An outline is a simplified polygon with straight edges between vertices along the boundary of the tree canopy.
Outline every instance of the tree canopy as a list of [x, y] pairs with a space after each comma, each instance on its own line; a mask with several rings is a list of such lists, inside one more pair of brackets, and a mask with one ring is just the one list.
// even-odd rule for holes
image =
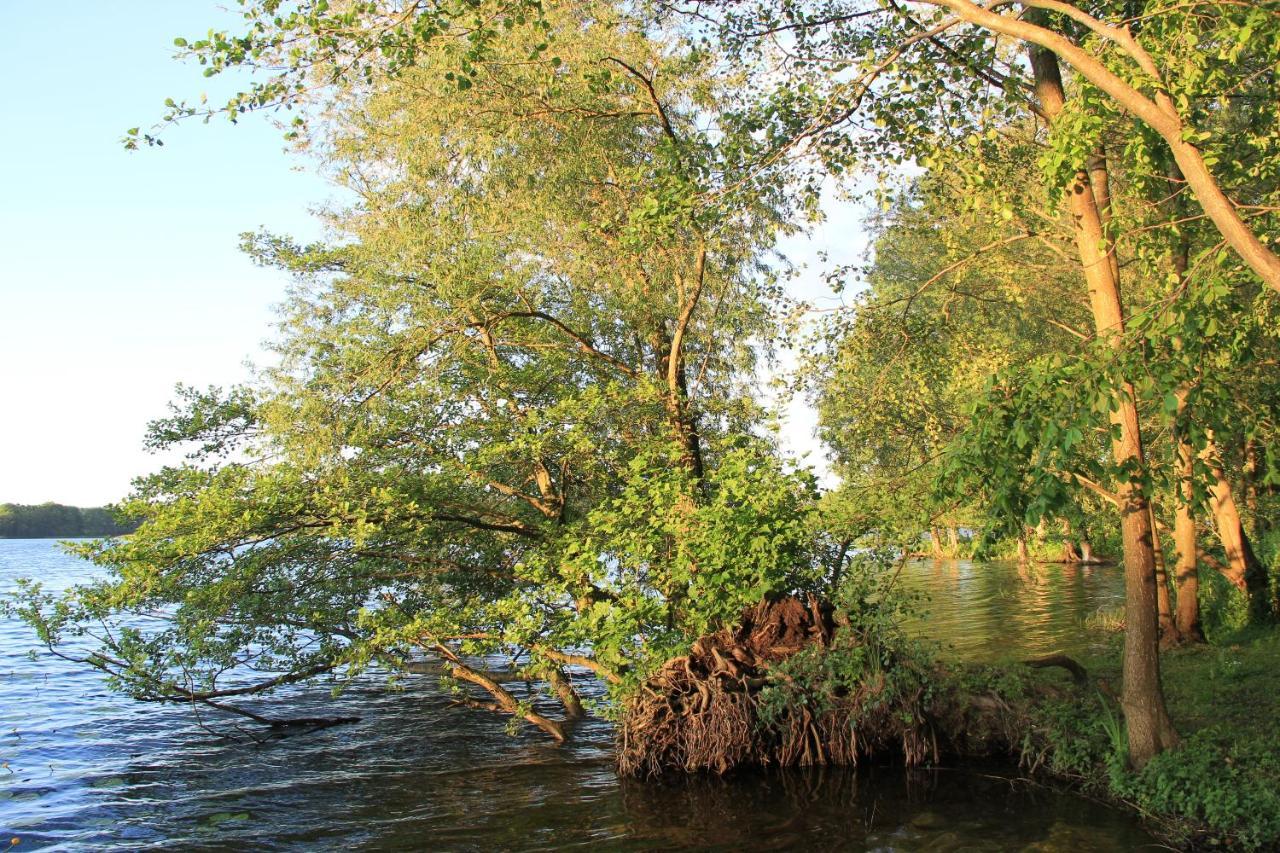
[[246, 248], [258, 261], [295, 273], [298, 283], [283, 315], [277, 365], [255, 385], [226, 393], [186, 390], [172, 417], [153, 423], [148, 442], [158, 448], [189, 446], [189, 462], [142, 479], [123, 509], [143, 522], [132, 538], [85, 546], [80, 552], [113, 571], [110, 580], [78, 590], [44, 625], [52, 638], [65, 624], [163, 608], [173, 616], [161, 631], [102, 633], [105, 649], [91, 658], [138, 695], [217, 699], [227, 689], [225, 673], [245, 664], [295, 677], [409, 665], [424, 650], [446, 655], [454, 675], [489, 688], [499, 705], [561, 736], [558, 725], [523, 707], [461, 655], [514, 654], [559, 690], [566, 661], [588, 666], [613, 684], [633, 681], [699, 633], [764, 595], [819, 584], [812, 478], [783, 463], [764, 432], [749, 387], [758, 353], [767, 346], [776, 281], [763, 259], [788, 221], [786, 195], [739, 178], [748, 164], [714, 143], [722, 96], [702, 51], [639, 29], [604, 3], [545, 10], [541, 28], [516, 28], [472, 61], [467, 85], [457, 85], [454, 42], [442, 36], [410, 68], [338, 94], [323, 133], [311, 137], [329, 169], [360, 201], [328, 215], [333, 239], [307, 247], [268, 233], [247, 235]]
[[[278, 363], [244, 388], [181, 391], [172, 415], [151, 425], [149, 446], [188, 449], [187, 462], [141, 479], [121, 510], [142, 522], [135, 535], [79, 549], [112, 573], [57, 600], [31, 589], [25, 611], [50, 644], [87, 630], [102, 644], [88, 659], [140, 697], [216, 702], [322, 674], [413, 668], [426, 653], [491, 696], [484, 704], [563, 736], [563, 727], [505, 689], [487, 661], [505, 653], [576, 716], [582, 704], [563, 667], [589, 668], [620, 697], [678, 651], [768, 594], [831, 590], [850, 551], [891, 537], [907, 551], [932, 527], [970, 528], [988, 550], [1060, 523], [1068, 554], [1104, 526], [1124, 559], [1127, 585], [1125, 701], [1131, 757], [1139, 765], [1176, 740], [1160, 695], [1158, 643], [1196, 635], [1197, 566], [1216, 566], [1260, 620], [1275, 610], [1274, 591], [1249, 538], [1265, 538], [1279, 480], [1275, 367], [1280, 266], [1273, 245], [1280, 190], [1276, 135], [1280, 8], [1225, 0], [1063, 3], [1059, 0], [682, 4], [491, 0], [392, 2], [240, 0], [244, 29], [176, 43], [211, 76], [236, 67], [258, 73], [246, 89], [215, 105], [170, 101], [159, 129], [129, 131], [125, 144], [156, 143], [167, 122], [268, 110], [354, 201], [327, 213], [328, 239], [308, 246], [269, 231], [245, 236], [248, 253], [295, 276], [276, 344]], [[816, 325], [803, 367], [843, 484], [826, 497], [776, 449], [753, 380], [784, 328], [786, 263], [777, 241], [813, 222], [831, 188], [877, 202], [874, 253], [864, 268], [824, 270], [851, 299]], [[1180, 628], [1174, 621], [1164, 547], [1174, 532]], [[140, 612], [169, 614], [158, 628], [129, 623]], [[246, 684], [246, 668], [272, 674]]]

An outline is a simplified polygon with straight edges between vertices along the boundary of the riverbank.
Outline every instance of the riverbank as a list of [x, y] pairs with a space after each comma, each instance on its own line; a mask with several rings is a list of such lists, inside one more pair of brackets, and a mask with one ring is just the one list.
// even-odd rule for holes
[[982, 667], [967, 676], [1014, 702], [1038, 695], [1025, 706], [1029, 724], [1021, 757], [1033, 775], [1047, 775], [1097, 797], [1113, 801], [1140, 815], [1158, 834], [1180, 849], [1280, 850], [1280, 628], [1237, 633], [1220, 643], [1172, 650], [1161, 658], [1168, 709], [1183, 740], [1179, 748], [1159, 755], [1138, 773], [1127, 769], [1122, 725], [1116, 703], [1107, 694], [1119, 691], [1121, 666], [1120, 640], [1081, 659], [1088, 672], [1091, 686], [1045, 697], [1036, 685], [1065, 684], [1068, 674], [1029, 673], [1013, 667]]
[[[532, 726], [508, 736], [500, 717], [459, 706], [432, 676], [406, 677], [389, 691], [385, 673], [368, 672], [335, 696], [328, 681], [288, 686], [255, 709], [308, 716], [359, 716], [361, 722], [260, 745], [244, 737], [228, 718], [139, 702], [106, 690], [98, 673], [43, 653], [26, 623], [0, 615], [0, 758], [12, 772], [0, 770], [0, 839], [21, 838], [17, 851], [53, 846], [68, 851], [163, 849], [354, 847], [531, 850], [572, 847], [628, 851], [670, 850], [903, 849], [1125, 853], [1153, 849], [1154, 837], [1132, 814], [1057, 788], [1024, 784], [1002, 764], [910, 769], [867, 761], [854, 768], [750, 769], [723, 777], [699, 774], [656, 781], [620, 779], [614, 769], [615, 729], [600, 718], [581, 721], [570, 742], [557, 747]], [[940, 600], [930, 635], [951, 642], [967, 661], [996, 648], [1028, 658], [1058, 647], [1077, 654], [1083, 616], [1123, 599], [1118, 573], [1050, 568], [1025, 582], [1036, 594], [1011, 601], [1005, 592], [1022, 581], [1014, 565], [906, 565], [898, 582]], [[0, 596], [20, 577], [38, 577], [52, 590], [92, 579], [94, 569], [48, 540], [4, 540], [0, 542]], [[1036, 630], [1021, 626], [1015, 617], [1035, 620]]]
[[855, 595], [835, 607], [816, 598], [767, 600], [744, 613], [741, 623], [698, 639], [688, 654], [670, 660], [629, 704], [621, 723], [619, 767], [623, 774], [651, 778], [673, 771], [721, 773], [758, 766], [852, 765], [891, 757], [909, 767], [969, 767], [975, 761], [1015, 758], [1026, 778], [1068, 787], [1118, 806], [1144, 820], [1152, 831], [1176, 849], [1280, 850], [1280, 628], [1219, 635], [1219, 643], [1166, 651], [1162, 659], [1165, 696], [1182, 744], [1155, 757], [1139, 771], [1130, 770], [1121, 704], [1122, 635], [1099, 632], [1078, 659], [1059, 654], [995, 664], [937, 661], [929, 647], [907, 637], [883, 595], [859, 612]]

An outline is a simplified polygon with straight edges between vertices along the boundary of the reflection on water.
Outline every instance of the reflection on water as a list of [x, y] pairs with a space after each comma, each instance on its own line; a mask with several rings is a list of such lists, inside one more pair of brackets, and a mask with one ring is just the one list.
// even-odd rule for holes
[[[422, 849], [461, 850], [598, 848], [612, 850], [1131, 850], [1151, 842], [1133, 820], [1093, 803], [1008, 780], [999, 769], [904, 771], [897, 767], [746, 773], [723, 779], [701, 777], [654, 784], [618, 780], [611, 767], [611, 729], [600, 721], [585, 722], [570, 745], [557, 749], [532, 732], [509, 738], [497, 717], [450, 706], [425, 677], [393, 692], [372, 676], [334, 698], [323, 684], [299, 690], [289, 697], [300, 715], [361, 715], [360, 723], [258, 745], [213, 737], [187, 709], [141, 704], [110, 694], [97, 676], [45, 655], [27, 658], [33, 637], [19, 622], [0, 621], [0, 838], [19, 837], [22, 849]], [[1029, 654], [1077, 642], [1079, 619], [1118, 598], [1118, 579], [1099, 568], [1087, 574], [1050, 567], [1039, 580], [1023, 581], [1012, 566], [962, 564], [908, 565], [902, 582], [936, 592], [928, 628], [968, 658], [1009, 651], [1010, 638], [1025, 637]], [[84, 575], [86, 565], [61, 554], [50, 541], [0, 541], [0, 592], [20, 576], [38, 576], [56, 588]], [[1022, 616], [1020, 606], [1044, 618]]]
[[900, 581], [904, 588], [927, 596], [923, 615], [911, 626], [917, 633], [943, 642], [945, 653], [957, 659], [992, 662], [1082, 649], [1100, 638], [1081, 629], [1086, 619], [1099, 611], [1122, 607], [1124, 599], [1123, 573], [1121, 567], [1005, 562], [954, 561], [915, 561], [905, 565]]

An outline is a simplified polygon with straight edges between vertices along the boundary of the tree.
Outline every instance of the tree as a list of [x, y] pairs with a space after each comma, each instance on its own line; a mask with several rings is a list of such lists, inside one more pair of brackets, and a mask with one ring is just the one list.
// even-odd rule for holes
[[[920, 178], [877, 219], [878, 238], [864, 278], [865, 288], [839, 310], [824, 314], [809, 372], [820, 412], [824, 438], [837, 456], [842, 491], [866, 513], [865, 526], [896, 533], [900, 541], [910, 542], [930, 527], [962, 525], [977, 530], [990, 526], [985, 510], [960, 496], [928, 501], [948, 446], [966, 425], [972, 401], [981, 394], [990, 375], [1036, 358], [1047, 351], [1071, 351], [1086, 315], [1075, 296], [1075, 270], [1060, 260], [1058, 242], [1042, 225], [1020, 220], [992, 227], [983, 216], [966, 209], [965, 196], [947, 175], [930, 172]], [[1007, 175], [1034, 196], [1034, 163], [1015, 159], [1026, 151], [1011, 140]], [[1025, 199], [1031, 207], [1043, 206], [1044, 197]], [[917, 500], [901, 501], [903, 493], [919, 496]]]
[[[58, 601], [33, 591], [25, 611], [52, 645], [99, 622], [113, 626], [88, 659], [136, 696], [215, 705], [309, 678], [380, 666], [409, 671], [430, 655], [450, 677], [489, 694], [463, 702], [523, 718], [561, 740], [565, 723], [505, 685], [489, 658], [501, 652], [558, 699], [567, 718], [583, 711], [567, 667], [587, 669], [616, 690], [626, 690], [674, 651], [767, 593], [814, 587], [822, 577], [813, 555], [813, 480], [781, 463], [767, 440], [750, 434], [759, 414], [746, 392], [774, 283], [759, 259], [786, 223], [787, 201], [764, 180], [740, 181], [746, 153], [713, 146], [722, 95], [707, 71], [713, 56], [635, 25], [607, 4], [583, 3], [544, 10], [530, 26], [502, 3], [475, 12], [511, 26], [479, 48], [467, 21], [401, 20], [415, 38], [411, 64], [383, 43], [386, 64], [355, 80], [350, 68], [312, 67], [310, 74], [343, 74], [329, 93], [330, 116], [306, 140], [359, 202], [330, 216], [335, 238], [309, 247], [272, 234], [249, 235], [246, 248], [261, 261], [296, 273], [299, 284], [284, 313], [278, 363], [255, 386], [226, 393], [185, 390], [173, 416], [151, 426], [150, 445], [192, 447], [189, 462], [141, 480], [124, 509], [143, 520], [133, 537], [79, 549], [113, 574]], [[359, 11], [325, 14], [357, 27], [342, 51], [371, 36]], [[129, 613], [171, 613], [168, 623], [146, 632], [129, 624]], [[330, 49], [329, 42], [309, 30], [311, 59]], [[245, 668], [271, 675], [246, 681]]]
[[0, 504], [0, 538], [70, 538], [88, 536], [114, 536], [129, 532], [133, 527], [125, 520], [116, 518], [108, 507], [81, 508], [53, 503], [38, 505]]
[[[1036, 113], [1051, 125], [1041, 163], [1050, 185], [1063, 190], [1073, 218], [1078, 256], [1088, 285], [1097, 336], [1110, 344], [1112, 365], [1101, 372], [1112, 382], [1114, 457], [1123, 475], [1117, 482], [1124, 526], [1128, 588], [1126, 694], [1131, 758], [1139, 767], [1174, 738], [1160, 696], [1156, 642], [1157, 602], [1155, 524], [1144, 486], [1149, 476], [1131, 364], [1126, 368], [1125, 318], [1112, 220], [1111, 171], [1102, 137], [1124, 111], [1135, 119], [1123, 149], [1125, 159], [1151, 158], [1157, 139], [1194, 192], [1204, 216], [1264, 285], [1280, 289], [1280, 263], [1222, 191], [1223, 182], [1264, 220], [1275, 212], [1274, 153], [1262, 134], [1229, 138], [1231, 94], [1252, 100], [1273, 86], [1274, 40], [1250, 38], [1280, 22], [1275, 12], [1223, 3], [1145, 4], [1136, 18], [1127, 4], [1093, 4], [1087, 9], [1050, 0], [987, 7], [963, 0], [939, 0], [924, 11], [894, 3], [732, 7], [723, 20], [725, 35], [746, 57], [760, 60], [764, 79], [785, 77], [784, 86], [770, 87], [752, 121], [779, 151], [812, 151], [825, 171], [841, 173], [867, 164], [883, 175], [907, 160], [932, 170], [955, 169], [1007, 219], [1013, 214], [999, 177], [979, 155], [986, 137], [999, 134], [1025, 112]], [[1037, 477], [1043, 494], [1009, 504], [1027, 507], [1063, 491], [1051, 479]], [[999, 41], [1008, 35], [1031, 48], [1029, 68]], [[1070, 100], [1059, 71], [1060, 61], [1076, 71], [1075, 92]], [[1052, 381], [1038, 387], [1068, 390]], [[1013, 458], [1029, 461], [1018, 446]], [[951, 86], [937, 84], [941, 71]], [[1263, 98], [1263, 114], [1274, 108]]]
[[[852, 0], [836, 3], [732, 6], [720, 22], [726, 41], [742, 51], [778, 60], [793, 80], [769, 111], [767, 123], [779, 148], [818, 147], [830, 161], [843, 162], [859, 147], [877, 148], [895, 162], [918, 155], [923, 163], [937, 135], [962, 137], [1015, 105], [1033, 108], [1034, 83], [1002, 43], [1006, 38], [1053, 55], [1087, 84], [1091, 97], [1133, 117], [1146, 134], [1159, 138], [1173, 158], [1205, 216], [1259, 280], [1280, 292], [1280, 258], [1266, 244], [1276, 210], [1273, 194], [1257, 199], [1243, 189], [1261, 177], [1275, 175], [1277, 161], [1264, 137], [1276, 119], [1274, 66], [1280, 11], [1274, 2], [1251, 4], [1206, 0], [1189, 4], [1170, 0], [1141, 4], [1101, 2], [1077, 5], [1056, 0], [1037, 0], [989, 5], [966, 0], [926, 0], [917, 7]], [[1258, 135], [1224, 138], [1214, 120], [1216, 103], [1244, 97], [1257, 107]], [[861, 142], [848, 139], [848, 130], [862, 131], [869, 116], [878, 128]], [[1077, 127], [1070, 145], [1087, 141], [1089, 127]]]

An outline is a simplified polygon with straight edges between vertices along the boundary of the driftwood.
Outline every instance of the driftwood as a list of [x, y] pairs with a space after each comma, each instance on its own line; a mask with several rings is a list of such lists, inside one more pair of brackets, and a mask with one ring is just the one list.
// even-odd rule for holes
[[1054, 654], [1038, 658], [1023, 661], [1024, 665], [1035, 668], [1058, 667], [1065, 669], [1071, 673], [1075, 682], [1079, 686], [1086, 686], [1089, 682], [1089, 677], [1086, 669], [1078, 662], [1064, 654]]

